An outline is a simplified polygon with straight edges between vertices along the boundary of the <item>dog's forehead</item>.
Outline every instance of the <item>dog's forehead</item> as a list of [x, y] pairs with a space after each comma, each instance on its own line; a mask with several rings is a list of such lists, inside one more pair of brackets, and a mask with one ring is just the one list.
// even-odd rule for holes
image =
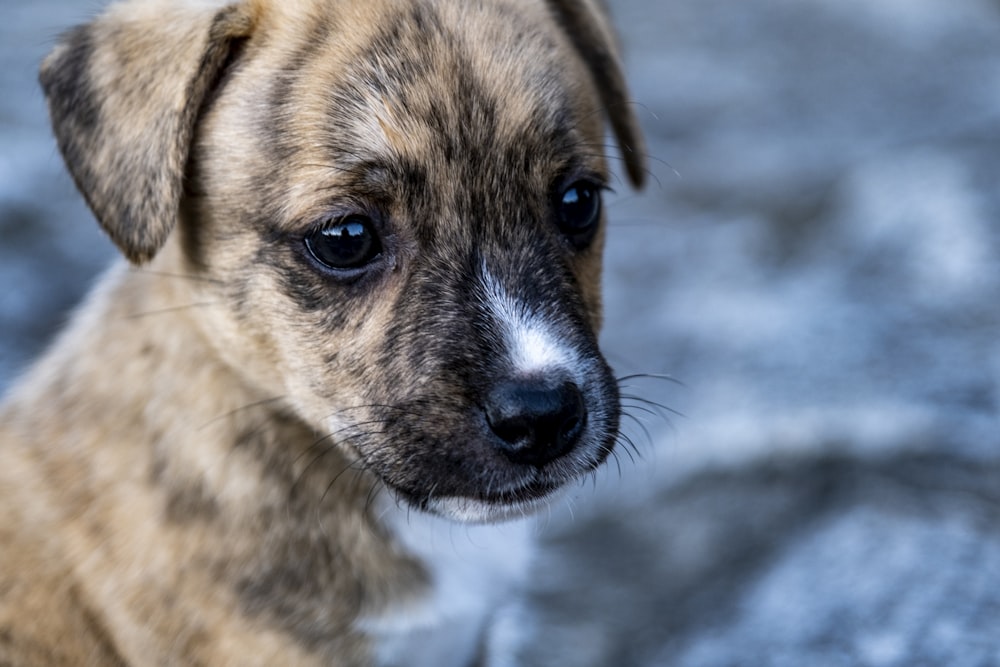
[[415, 135], [476, 130], [478, 135], [469, 138], [479, 145], [489, 143], [493, 136], [561, 129], [581, 93], [577, 89], [585, 76], [574, 76], [573, 61], [551, 19], [539, 11], [540, 3], [530, 5], [534, 17], [516, 13], [513, 5], [502, 2], [394, 3], [358, 50], [352, 54], [339, 82], [339, 109], [349, 109], [358, 103], [369, 112], [356, 118], [376, 125], [392, 148], [405, 151]]
[[402, 116], [410, 105], [437, 103], [439, 108], [451, 98], [475, 94], [504, 98], [503, 114], [512, 124], [528, 122], [541, 106], [556, 111], [569, 102], [555, 98], [559, 93], [579, 95], [581, 90], [558, 90], [585, 85], [586, 79], [568, 41], [544, 3], [519, 0], [365, 0], [361, 2], [315, 0], [303, 7], [301, 2], [291, 2], [271, 29], [283, 33], [270, 40], [275, 43], [285, 71], [308, 70], [310, 86], [322, 88], [325, 84], [352, 91], [369, 112], [383, 111], [386, 102], [404, 102], [391, 110]]
[[423, 177], [450, 179], [484, 171], [537, 172], [537, 181], [565, 169], [569, 153], [587, 162], [588, 171], [604, 171], [600, 150], [584, 150], [585, 141], [599, 141], [601, 117], [587, 72], [544, 3], [524, 3], [517, 0], [470, 2], [463, 0], [368, 0], [364, 3], [314, 2], [304, 15], [296, 2], [283, 9], [270, 41], [281, 46], [265, 59], [278, 69], [269, 93], [269, 113], [262, 120], [262, 135], [270, 134], [292, 169], [297, 161], [306, 170], [326, 164], [340, 174], [356, 174], [359, 163], [369, 177], [387, 171], [369, 168], [381, 165], [412, 182], [415, 169]]

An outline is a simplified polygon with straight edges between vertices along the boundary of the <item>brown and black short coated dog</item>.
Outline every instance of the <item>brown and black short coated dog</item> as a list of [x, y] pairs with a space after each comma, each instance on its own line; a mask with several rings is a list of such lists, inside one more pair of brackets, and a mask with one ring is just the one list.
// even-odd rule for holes
[[616, 442], [619, 414], [618, 386], [597, 347], [604, 217], [600, 198], [609, 181], [603, 121], [610, 119], [633, 183], [643, 180], [642, 150], [609, 25], [595, 0], [129, 0], [65, 35], [40, 73], [60, 150], [93, 214], [128, 259], [109, 270], [47, 355], [15, 386], [0, 409], [0, 665], [462, 665], [489, 658], [482, 638], [493, 612], [528, 566], [524, 517], [601, 464]]

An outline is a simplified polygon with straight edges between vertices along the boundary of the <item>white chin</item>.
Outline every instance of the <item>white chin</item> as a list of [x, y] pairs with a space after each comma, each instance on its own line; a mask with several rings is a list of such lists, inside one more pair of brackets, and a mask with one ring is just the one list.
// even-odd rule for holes
[[457, 522], [474, 524], [491, 523], [497, 523], [526, 517], [536, 513], [551, 502], [552, 495], [537, 499], [523, 502], [504, 504], [491, 503], [473, 499], [458, 497], [450, 497], [433, 499], [427, 506], [427, 511]]

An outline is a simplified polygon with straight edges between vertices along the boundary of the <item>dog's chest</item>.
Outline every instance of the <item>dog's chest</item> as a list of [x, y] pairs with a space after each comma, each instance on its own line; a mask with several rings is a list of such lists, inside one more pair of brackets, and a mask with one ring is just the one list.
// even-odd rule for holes
[[469, 526], [393, 506], [382, 515], [384, 524], [408, 553], [424, 564], [431, 578], [431, 588], [425, 595], [375, 617], [364, 618], [358, 628], [372, 639], [376, 663], [380, 667], [466, 667], [475, 661], [485, 631], [497, 610], [514, 597], [529, 568], [535, 527], [530, 519], [493, 526]]

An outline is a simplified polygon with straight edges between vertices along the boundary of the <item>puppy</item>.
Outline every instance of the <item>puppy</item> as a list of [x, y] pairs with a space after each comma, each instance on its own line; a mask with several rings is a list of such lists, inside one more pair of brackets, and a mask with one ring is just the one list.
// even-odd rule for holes
[[41, 75], [58, 143], [71, 174], [96, 217], [127, 259], [106, 274], [46, 356], [16, 385], [0, 410], [0, 665], [466, 665], [482, 658], [482, 638], [492, 612], [528, 567], [529, 524], [518, 520], [600, 465], [615, 445], [619, 415], [618, 385], [597, 347], [604, 217], [600, 198], [609, 181], [602, 122], [609, 118], [634, 184], [643, 179], [642, 148], [608, 24], [595, 0], [232, 0], [126, 0], [66, 35], [42, 65]]

